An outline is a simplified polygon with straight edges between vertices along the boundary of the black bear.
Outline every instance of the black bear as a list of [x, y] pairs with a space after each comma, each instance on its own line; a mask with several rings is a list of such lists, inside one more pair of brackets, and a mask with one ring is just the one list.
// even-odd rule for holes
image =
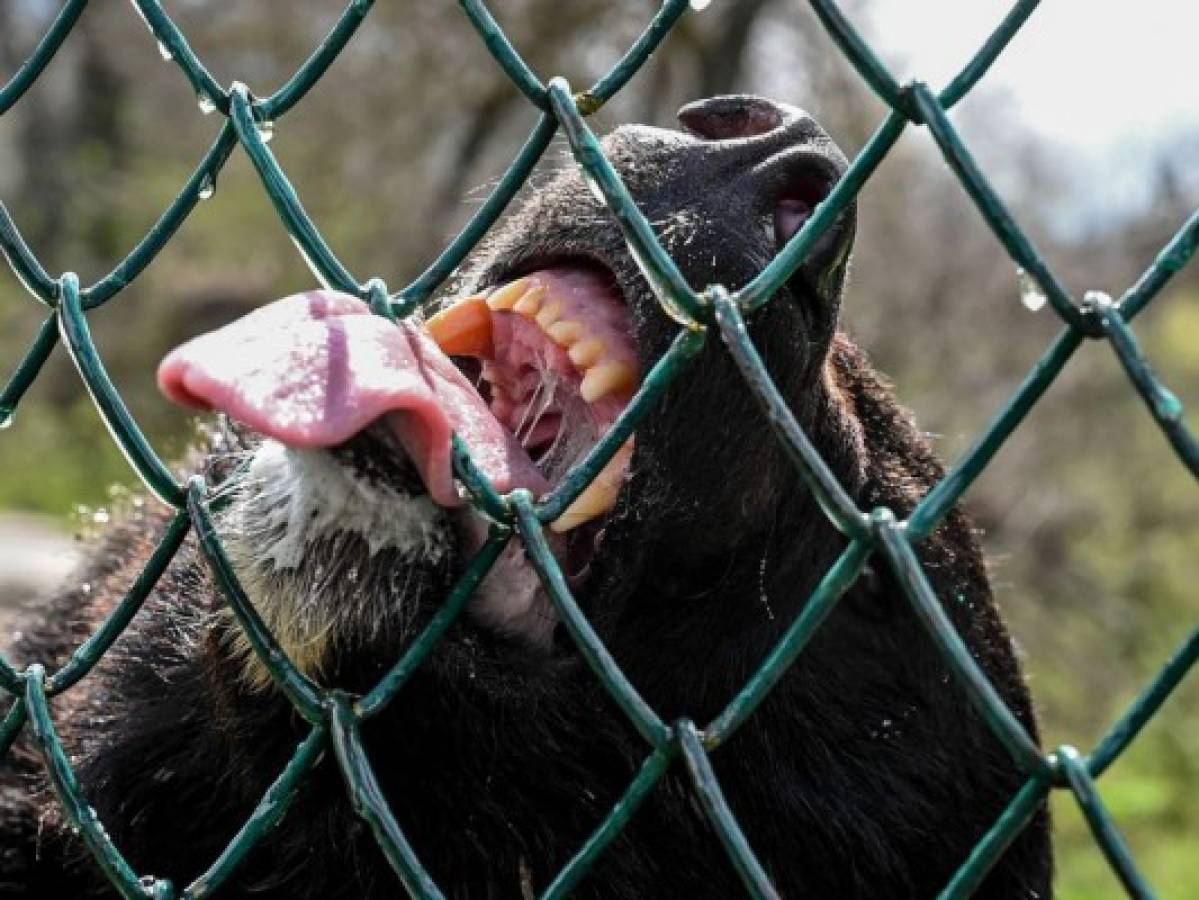
[[[350, 297], [321, 291], [282, 300], [172, 352], [158, 374], [172, 399], [228, 416], [195, 464], [227, 505], [216, 524], [247, 594], [286, 652], [310, 678], [353, 695], [369, 690], [440, 607], [486, 531], [453, 480], [451, 435], [457, 433], [500, 490], [548, 491], [606, 431], [680, 329], [658, 302], [610, 216], [573, 167], [538, 188], [481, 249], [462, 298], [423, 324], [390, 324]], [[846, 544], [802, 482], [718, 337], [714, 336], [598, 478], [545, 532], [575, 597], [630, 682], [664, 721], [709, 722], [756, 670]], [[927, 898], [938, 894], [1025, 779], [946, 669], [883, 560], [872, 560], [759, 710], [711, 758], [729, 805], [780, 896], [800, 898]], [[525, 898], [541, 892], [602, 822], [650, 753], [573, 645], [515, 539], [442, 642], [362, 735], [383, 796], [437, 886], [452, 898]], [[255, 658], [191, 536], [142, 610], [92, 674], [52, 702], [56, 724], [88, 801], [134, 869], [185, 886], [218, 857], [309, 730]], [[739, 96], [702, 100], [681, 110], [682, 131], [621, 126], [604, 148], [690, 284], [738, 287], [760, 272], [846, 171], [844, 156], [808, 114], [764, 99]], [[798, 421], [860, 509], [888, 507], [902, 518], [943, 474], [941, 463], [870, 363], [836, 326], [855, 223], [848, 208], [773, 300], [749, 318], [749, 333]], [[404, 893], [327, 754], [309, 774], [287, 815], [222, 888], [224, 895], [270, 898], [382, 898]], [[592, 898], [727, 898], [745, 893], [678, 760], [574, 892]], [[110, 896], [94, 860], [64, 822], [27, 729], [0, 772], [0, 897]], [[150, 502], [131, 508], [99, 545], [86, 569], [12, 644], [9, 658], [55, 670], [125, 592], [161, 537], [172, 513]], [[1035, 737], [1033, 711], [969, 522], [955, 510], [916, 551], [956, 628], [1001, 696]], [[1050, 897], [1048, 816], [1042, 808], [986, 878], [978, 896], [1006, 899]]]

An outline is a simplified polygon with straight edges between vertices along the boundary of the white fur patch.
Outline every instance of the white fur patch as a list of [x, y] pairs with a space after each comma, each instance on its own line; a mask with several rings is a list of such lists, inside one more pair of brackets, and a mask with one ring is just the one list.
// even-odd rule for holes
[[[450, 534], [443, 511], [425, 495], [413, 496], [357, 478], [326, 451], [291, 449], [269, 439], [258, 447], [238, 488], [237, 500], [221, 520], [222, 535], [244, 590], [285, 653], [304, 673], [317, 678], [328, 662], [329, 638], [341, 629], [370, 627], [371, 615], [364, 615], [360, 603], [388, 602], [406, 591], [406, 574], [402, 568], [388, 574], [386, 596], [354, 596], [361, 574], [356, 563], [341, 566], [336, 549], [350, 539], [362, 538], [372, 558], [382, 550], [398, 551], [403, 558], [438, 561], [447, 553]], [[271, 681], [239, 628], [234, 630], [233, 652], [243, 660], [246, 682], [264, 690]], [[308, 556], [312, 544], [324, 540], [327, 546], [315, 559]]]
[[255, 511], [263, 513], [261, 520], [246, 524], [257, 534], [246, 535], [256, 540], [253, 552], [259, 562], [270, 561], [277, 570], [294, 570], [302, 564], [307, 545], [317, 539], [337, 532], [358, 534], [367, 542], [372, 556], [385, 548], [401, 550], [406, 556], [438, 560], [446, 550], [444, 530], [437, 523], [439, 509], [428, 496], [403, 495], [385, 486], [366, 484], [323, 450], [298, 450], [267, 440], [255, 453], [247, 477]]
[[[398, 552], [404, 560], [437, 562], [449, 552], [453, 533], [444, 511], [426, 495], [414, 496], [359, 478], [324, 450], [297, 450], [267, 440], [254, 453], [235, 502], [221, 520], [222, 536], [246, 593], [288, 657], [305, 673], [318, 679], [329, 661], [329, 637], [345, 629], [370, 627], [371, 619], [362, 606], [382, 602], [394, 611], [403, 606], [408, 566], [395, 566], [381, 590], [379, 579], [366, 577], [356, 561], [345, 564], [336, 550], [345, 539], [361, 537], [372, 557], [384, 550]], [[514, 540], [479, 587], [466, 612], [500, 633], [523, 638], [536, 645], [548, 647], [557, 618], [518, 542]], [[243, 659], [247, 683], [265, 689], [271, 682], [239, 629], [235, 630], [234, 652]], [[453, 513], [471, 545], [481, 546], [487, 525], [467, 507]], [[310, 555], [313, 543], [324, 542], [321, 552]], [[369, 582], [369, 594], [357, 593]]]

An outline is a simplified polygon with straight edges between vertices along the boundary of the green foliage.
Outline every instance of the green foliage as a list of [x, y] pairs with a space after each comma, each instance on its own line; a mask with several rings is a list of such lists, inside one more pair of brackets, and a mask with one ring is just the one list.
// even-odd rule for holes
[[103, 506], [111, 485], [131, 483], [128, 465], [98, 422], [90, 400], [83, 398], [67, 406], [47, 412], [30, 405], [18, 414], [22, 441], [13, 441], [5, 450], [5, 473], [0, 478], [0, 507], [41, 512], [62, 517], [68, 524], [77, 506]]

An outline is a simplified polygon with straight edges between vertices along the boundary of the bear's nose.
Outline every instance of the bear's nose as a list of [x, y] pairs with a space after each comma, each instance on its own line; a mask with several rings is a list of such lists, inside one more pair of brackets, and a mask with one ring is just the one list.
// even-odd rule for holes
[[[777, 244], [783, 246], [813, 214], [816, 206], [825, 199], [846, 168], [844, 157], [813, 118], [797, 107], [753, 95], [732, 95], [701, 99], [679, 109], [678, 118], [685, 131], [702, 141], [705, 154], [742, 196], [753, 196], [772, 213]], [[835, 251], [835, 234], [829, 246]]]
[[699, 100], [685, 105], [679, 110], [677, 117], [684, 130], [699, 138], [715, 141], [754, 137], [780, 129], [802, 127], [812, 130], [817, 128], [812, 118], [797, 108], [754, 95], [728, 95]]

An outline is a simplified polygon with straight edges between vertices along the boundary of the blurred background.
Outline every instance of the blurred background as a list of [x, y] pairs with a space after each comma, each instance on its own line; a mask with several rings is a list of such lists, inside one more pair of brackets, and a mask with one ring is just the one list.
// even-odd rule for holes
[[[1018, 639], [1051, 747], [1067, 741], [1087, 751], [1194, 626], [1199, 614], [1199, 490], [1152, 422], [1107, 345], [1088, 342], [967, 496], [965, 503], [983, 531], [1000, 603]], [[1038, 11], [953, 118], [993, 183], [1075, 296], [1094, 288], [1119, 297], [1199, 203], [1199, 103], [1189, 71], [1199, 14], [1169, 0], [1116, 5], [1063, 0]], [[486, 195], [534, 123], [534, 112], [488, 57], [455, 3], [379, 4], [331, 71], [276, 129], [272, 147], [332, 247], [360, 280], [378, 274], [395, 290], [417, 275]], [[957, 458], [1019, 383], [1061, 327], [1054, 313], [1022, 304], [1016, 270], [922, 130], [911, 128], [860, 195], [860, 229], [845, 321], [950, 460]], [[87, 284], [111, 269], [170, 202], [220, 128], [220, 115], [203, 116], [183, 75], [164, 60], [130, 4], [91, 5], [49, 70], [0, 124], [0, 195], [49, 272], [76, 271]], [[138, 421], [167, 459], [184, 451], [194, 427], [154, 391], [153, 368], [169, 346], [266, 301], [314, 285], [245, 157], [236, 149], [218, 184], [145, 274], [89, 319], [106, 363]], [[886, 114], [802, 4], [789, 0], [714, 0], [687, 14], [648, 66], [592, 123], [600, 132], [630, 121], [668, 125], [684, 101], [734, 90], [765, 94], [810, 109], [851, 157]], [[76, 550], [137, 487], [60, 350], [22, 404], [0, 452], [0, 602], [13, 609], [70, 568]], [[1199, 680], [1192, 676], [1101, 783], [1101, 790], [1149, 880], [1168, 898], [1199, 895]], [[220, 83], [242, 80], [263, 97], [285, 80], [332, 24], [343, 4], [334, 0], [174, 0], [165, 5]], [[538, 73], [563, 74], [580, 89], [608, 68], [657, 8], [650, 0], [496, 0], [493, 11]], [[998, 0], [855, 0], [842, 4], [900, 77], [945, 84], [1007, 10]], [[1135, 323], [1157, 372], [1191, 409], [1199, 408], [1199, 271], [1192, 265]], [[1067, 794], [1055, 796], [1060, 897], [1123, 897]], [[17, 70], [59, 6], [51, 0], [6, 0], [0, 4], [0, 83]], [[0, 367], [6, 377], [35, 333], [44, 311], [0, 268]], [[567, 165], [566, 149], [556, 144], [546, 165]]]

